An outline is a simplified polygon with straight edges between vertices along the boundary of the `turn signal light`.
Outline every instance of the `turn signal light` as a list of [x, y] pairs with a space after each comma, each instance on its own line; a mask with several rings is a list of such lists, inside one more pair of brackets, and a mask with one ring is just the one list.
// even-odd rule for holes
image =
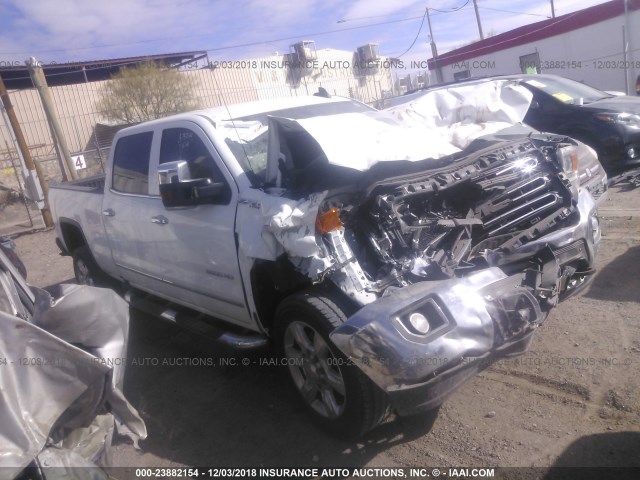
[[567, 146], [559, 149], [558, 154], [560, 163], [565, 173], [577, 172], [578, 168], [578, 157], [576, 148], [573, 146]]
[[323, 235], [332, 231], [338, 230], [344, 226], [339, 216], [339, 209], [334, 208], [324, 212], [318, 214], [315, 225], [316, 231]]

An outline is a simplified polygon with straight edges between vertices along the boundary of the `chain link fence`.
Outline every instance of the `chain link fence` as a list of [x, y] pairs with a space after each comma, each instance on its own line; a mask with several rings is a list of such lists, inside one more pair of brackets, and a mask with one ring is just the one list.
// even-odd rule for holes
[[[331, 95], [350, 97], [376, 107], [381, 107], [385, 99], [393, 96], [393, 82], [390, 68], [379, 68], [362, 71], [354, 70], [345, 59], [329, 68], [295, 72], [278, 64], [278, 57], [238, 62], [214, 62], [209, 64], [209, 68], [179, 72], [195, 79], [194, 97], [199, 108], [207, 108], [268, 99], [311, 95], [322, 89]], [[69, 148], [79, 179], [104, 173], [112, 140], [117, 131], [126, 126], [111, 124], [97, 106], [107, 81], [92, 82], [50, 87], [59, 122]], [[0, 235], [43, 226], [38, 209], [29, 197], [23, 181], [21, 163], [8, 127], [2, 119], [0, 123]], [[53, 142], [50, 128], [37, 91], [33, 89], [9, 91], [14, 109], [33, 158], [40, 163], [46, 180], [51, 186], [63, 180], [63, 170]]]

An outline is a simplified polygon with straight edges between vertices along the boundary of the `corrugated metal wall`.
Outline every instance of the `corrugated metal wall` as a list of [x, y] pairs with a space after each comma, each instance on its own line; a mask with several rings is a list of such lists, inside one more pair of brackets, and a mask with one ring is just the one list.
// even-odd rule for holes
[[[354, 67], [355, 58], [353, 52], [325, 49], [318, 51], [317, 66], [298, 76], [286, 65], [286, 56], [281, 55], [252, 60], [233, 62], [214, 62], [215, 68], [181, 71], [181, 75], [188, 75], [196, 80], [194, 93], [199, 109], [275, 98], [315, 94], [322, 86], [329, 94], [350, 97], [375, 106], [381, 105], [383, 99], [392, 96], [393, 81], [390, 68], [382, 68], [363, 72]], [[118, 128], [110, 126], [98, 106], [106, 81], [49, 87], [62, 130], [71, 154], [84, 156], [88, 168], [78, 171], [80, 178], [103, 173], [112, 139]], [[9, 92], [18, 119], [33, 157], [40, 161], [47, 181], [54, 184], [62, 180], [62, 175], [46, 117], [37, 90], [30, 89]], [[6, 193], [8, 188], [17, 194], [21, 187], [20, 163], [3, 118], [0, 122], [0, 189]]]

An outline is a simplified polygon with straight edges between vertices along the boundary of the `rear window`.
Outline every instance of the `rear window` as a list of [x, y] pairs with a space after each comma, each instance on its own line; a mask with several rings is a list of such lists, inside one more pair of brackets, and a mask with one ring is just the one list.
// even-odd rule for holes
[[150, 156], [153, 132], [145, 132], [138, 134], [130, 135], [120, 138], [116, 144], [113, 163], [112, 188], [118, 192], [143, 195], [149, 195], [149, 187], [148, 183]]

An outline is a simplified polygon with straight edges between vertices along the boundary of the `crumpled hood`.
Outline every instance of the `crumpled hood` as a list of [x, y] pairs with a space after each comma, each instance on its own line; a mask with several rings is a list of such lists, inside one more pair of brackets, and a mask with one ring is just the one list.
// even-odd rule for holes
[[406, 160], [411, 161], [441, 158], [462, 151], [475, 139], [495, 133], [522, 121], [530, 105], [532, 94], [526, 88], [505, 80], [474, 86], [459, 86], [427, 92], [417, 98], [412, 96], [409, 102], [381, 111], [320, 116], [296, 120], [279, 117], [271, 117], [267, 182], [274, 181], [283, 155], [288, 156], [278, 147], [280, 142], [275, 131], [293, 133], [305, 131], [318, 143], [330, 164], [362, 171], [366, 171], [379, 162]]

